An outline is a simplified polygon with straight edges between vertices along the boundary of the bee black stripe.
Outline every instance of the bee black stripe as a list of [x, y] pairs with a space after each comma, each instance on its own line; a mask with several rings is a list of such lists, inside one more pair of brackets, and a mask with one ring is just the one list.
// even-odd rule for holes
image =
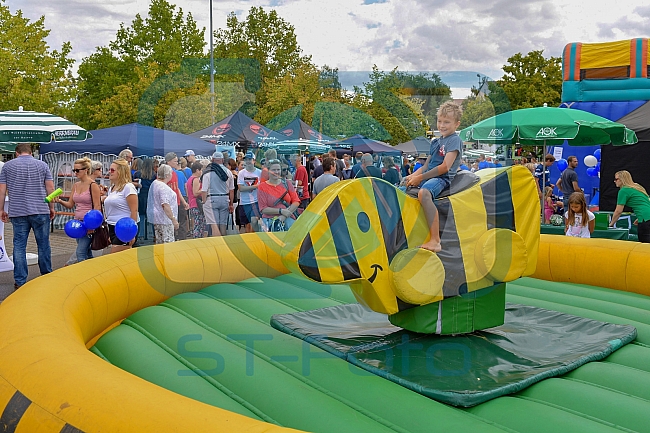
[[439, 224], [442, 248], [437, 254], [443, 265], [445, 270], [445, 281], [443, 287], [443, 293], [445, 298], [462, 294], [461, 289], [466, 280], [464, 265], [463, 260], [457, 259], [463, 256], [460, 247], [460, 242], [453, 209], [449, 198], [444, 198], [435, 202], [439, 215]]
[[84, 433], [83, 430], [77, 429], [76, 427], [69, 425], [71, 424], [66, 424], [60, 431], [60, 433]]
[[7, 433], [14, 432], [19, 422], [26, 411], [31, 404], [30, 400], [17, 390], [7, 404], [0, 418], [0, 431]]
[[360, 270], [343, 211], [339, 198], [335, 198], [326, 211], [326, 215], [328, 220], [332, 237], [339, 260], [340, 267], [345, 281], [361, 278]]
[[498, 228], [502, 228], [516, 231], [514, 212], [514, 206], [512, 200], [512, 190], [507, 171], [499, 174], [493, 179], [481, 185], [483, 196], [484, 204], [487, 214], [487, 229]]
[[76, 427], [71, 426], [70, 424], [65, 424], [59, 433], [84, 433], [84, 431], [82, 430], [80, 430]]
[[376, 204], [389, 263], [399, 251], [408, 248], [408, 245], [396, 188], [386, 182], [372, 180], [373, 188], [375, 194]]
[[301, 244], [299, 253], [298, 264], [304, 275], [316, 281], [322, 282], [312, 242], [311, 236], [309, 233]]

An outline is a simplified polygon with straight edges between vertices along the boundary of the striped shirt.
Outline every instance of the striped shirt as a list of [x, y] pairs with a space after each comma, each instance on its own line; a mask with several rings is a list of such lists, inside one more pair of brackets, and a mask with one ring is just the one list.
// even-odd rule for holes
[[40, 214], [49, 214], [49, 204], [43, 201], [47, 194], [45, 186], [45, 181], [54, 181], [49, 168], [45, 162], [36, 159], [29, 155], [21, 155], [5, 163], [0, 174], [0, 184], [6, 184], [9, 198], [9, 204], [8, 211], [9, 217], [17, 217]]

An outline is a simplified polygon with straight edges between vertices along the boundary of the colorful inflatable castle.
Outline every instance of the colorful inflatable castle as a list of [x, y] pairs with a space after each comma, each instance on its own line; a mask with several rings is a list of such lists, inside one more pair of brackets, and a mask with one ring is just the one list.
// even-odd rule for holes
[[[620, 170], [628, 170], [636, 182], [650, 187], [650, 172], [646, 163], [650, 160], [650, 117], [649, 40], [644, 37], [629, 40], [601, 43], [570, 43], [565, 47], [563, 58], [562, 106], [587, 111], [624, 124], [636, 132], [639, 142], [635, 145], [618, 147], [604, 146], [601, 151], [600, 183], [596, 185], [600, 190], [600, 210], [613, 211], [618, 190], [613, 183], [614, 174]], [[592, 153], [597, 147], [578, 149], [565, 145], [564, 155], [575, 154], [581, 162], [584, 156]], [[588, 181], [581, 171], [577, 171], [581, 180]], [[594, 193], [586, 188], [585, 193], [589, 194]]]

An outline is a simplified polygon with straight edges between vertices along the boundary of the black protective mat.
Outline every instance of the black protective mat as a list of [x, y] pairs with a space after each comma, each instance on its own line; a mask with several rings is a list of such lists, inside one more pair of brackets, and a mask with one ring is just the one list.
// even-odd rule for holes
[[546, 378], [564, 374], [588, 362], [602, 359], [636, 338], [636, 327], [606, 323], [534, 307], [507, 303], [504, 326], [457, 336], [443, 336], [413, 333], [391, 325], [385, 315], [366, 310], [357, 303], [310, 311], [272, 316], [271, 324], [274, 328], [307, 341], [362, 368], [436, 400], [456, 406], [470, 407], [500, 396], [516, 392]]

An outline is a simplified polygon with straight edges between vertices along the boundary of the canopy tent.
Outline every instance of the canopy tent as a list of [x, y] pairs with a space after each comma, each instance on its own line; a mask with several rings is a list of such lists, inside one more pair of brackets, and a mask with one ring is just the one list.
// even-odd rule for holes
[[217, 145], [247, 147], [258, 147], [265, 143], [280, 142], [289, 138], [272, 130], [256, 122], [241, 112], [237, 110], [235, 113], [208, 127], [190, 134], [190, 136], [213, 143]]
[[296, 140], [300, 139], [316, 141], [321, 143], [326, 142], [334, 141], [334, 139], [321, 133], [297, 117], [284, 127], [278, 129], [278, 132], [290, 139]]
[[294, 154], [298, 153], [321, 154], [327, 153], [332, 148], [328, 145], [323, 144], [317, 141], [309, 140], [287, 140], [277, 143], [276, 142], [270, 143], [265, 143], [260, 146], [261, 149], [276, 149], [279, 154]]
[[404, 153], [413, 155], [422, 153], [429, 154], [431, 144], [431, 140], [430, 140], [423, 136], [419, 136], [407, 142], [398, 145], [393, 148], [399, 150]]
[[66, 143], [52, 142], [40, 146], [40, 153], [56, 152], [94, 153], [113, 154], [117, 155], [121, 151], [127, 148], [131, 150], [135, 156], [162, 156], [169, 152], [174, 152], [182, 156], [189, 148], [199, 155], [209, 156], [216, 150], [214, 145], [187, 135], [135, 123], [92, 131], [92, 137], [83, 142], [70, 142]]
[[376, 140], [370, 139], [364, 136], [358, 134], [348, 138], [327, 143], [333, 146], [344, 145], [351, 145], [354, 153], [360, 152], [374, 154], [380, 154], [392, 156], [401, 156], [401, 151], [386, 143]]

